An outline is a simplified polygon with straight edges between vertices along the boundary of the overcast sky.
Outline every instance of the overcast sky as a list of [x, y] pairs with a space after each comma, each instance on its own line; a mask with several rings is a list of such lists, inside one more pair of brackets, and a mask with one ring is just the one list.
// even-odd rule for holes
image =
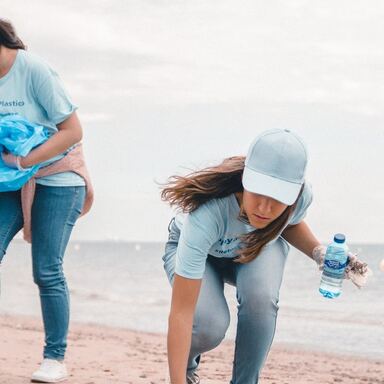
[[262, 130], [276, 127], [293, 129], [306, 140], [310, 155], [307, 179], [312, 183], [315, 198], [306, 218], [321, 241], [329, 241], [334, 232], [344, 232], [350, 242], [383, 242], [384, 218], [384, 115], [384, 1], [316, 1], [294, 0], [287, 1], [183, 0], [33, 1], [1, 0], [1, 16], [11, 19], [31, 51], [43, 57], [59, 72], [70, 94], [78, 106], [85, 133], [84, 146], [96, 190], [96, 201], [92, 212], [78, 222], [74, 238], [95, 240], [114, 239], [141, 241], [164, 241], [167, 223], [172, 213], [160, 199], [156, 181], [164, 181], [170, 175], [221, 161], [226, 156], [244, 154], [253, 138]]

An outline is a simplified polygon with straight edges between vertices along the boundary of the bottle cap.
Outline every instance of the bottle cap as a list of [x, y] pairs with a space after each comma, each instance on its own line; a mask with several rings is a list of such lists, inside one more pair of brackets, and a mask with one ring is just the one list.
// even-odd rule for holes
[[334, 240], [337, 243], [344, 243], [345, 241], [345, 235], [340, 233], [336, 234], [335, 233]]

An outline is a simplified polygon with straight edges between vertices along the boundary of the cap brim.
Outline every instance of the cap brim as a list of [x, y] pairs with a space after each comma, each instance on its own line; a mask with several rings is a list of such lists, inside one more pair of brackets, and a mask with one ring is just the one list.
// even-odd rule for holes
[[302, 184], [293, 183], [257, 172], [245, 166], [242, 181], [244, 189], [250, 192], [259, 194], [270, 197], [287, 205], [292, 205], [296, 200], [301, 190]]

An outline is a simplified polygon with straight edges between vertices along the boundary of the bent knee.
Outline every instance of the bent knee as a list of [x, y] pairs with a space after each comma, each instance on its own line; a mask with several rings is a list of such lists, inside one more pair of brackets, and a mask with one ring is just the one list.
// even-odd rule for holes
[[217, 317], [210, 316], [202, 317], [201, 315], [195, 316], [193, 327], [192, 346], [200, 350], [209, 350], [214, 348], [219, 345], [224, 338], [230, 322], [229, 313], [228, 315]]
[[253, 315], [270, 313], [275, 314], [278, 310], [278, 294], [272, 290], [264, 289], [257, 289], [256, 287], [252, 290], [238, 294], [239, 310], [243, 313], [253, 314]]

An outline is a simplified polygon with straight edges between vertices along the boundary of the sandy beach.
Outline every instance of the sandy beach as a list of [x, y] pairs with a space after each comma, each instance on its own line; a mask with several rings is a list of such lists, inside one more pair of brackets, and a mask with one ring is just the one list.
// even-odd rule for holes
[[[91, 325], [72, 324], [69, 339], [69, 347], [66, 361], [71, 374], [68, 383], [87, 384], [121, 383], [130, 384], [154, 384], [167, 382], [166, 336]], [[384, 362], [353, 357], [330, 355], [274, 344], [261, 378], [261, 384], [352, 383], [384, 383]], [[29, 382], [29, 374], [39, 365], [43, 335], [39, 319], [17, 316], [2, 316], [0, 320], [0, 384], [20, 384]], [[233, 344], [226, 342], [210, 353], [205, 354], [201, 366], [200, 375], [204, 384], [229, 383]]]

